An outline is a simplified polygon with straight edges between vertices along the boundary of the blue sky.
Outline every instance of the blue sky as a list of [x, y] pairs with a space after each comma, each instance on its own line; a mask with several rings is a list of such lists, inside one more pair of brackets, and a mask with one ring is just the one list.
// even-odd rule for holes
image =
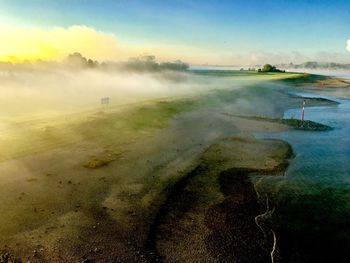
[[[7, 23], [48, 29], [52, 27], [68, 27], [74, 25], [83, 25], [101, 31], [113, 34], [124, 46], [145, 47], [156, 55], [158, 46], [166, 49], [169, 54], [174, 49], [174, 56], [188, 58], [200, 63], [212, 63], [233, 64], [249, 57], [253, 56], [264, 59], [269, 56], [276, 60], [307, 59], [327, 60], [332, 59], [342, 62], [350, 62], [350, 56], [346, 49], [346, 43], [350, 36], [350, 1], [305, 1], [298, 0], [290, 1], [276, 0], [256, 1], [250, 0], [242, 1], [168, 0], [103, 0], [63, 0], [59, 1], [41, 0], [0, 0], [0, 23]], [[191, 57], [188, 53], [195, 54]]]

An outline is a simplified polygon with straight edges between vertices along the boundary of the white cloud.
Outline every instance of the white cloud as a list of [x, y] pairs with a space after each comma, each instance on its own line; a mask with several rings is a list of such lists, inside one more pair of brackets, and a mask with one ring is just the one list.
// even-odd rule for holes
[[20, 61], [25, 60], [34, 60], [39, 59], [50, 60], [61, 59], [73, 52], [79, 52], [88, 57], [101, 60], [110, 59], [124, 59], [130, 55], [130, 51], [119, 46], [117, 39], [115, 35], [96, 30], [90, 27], [79, 25], [75, 25], [67, 28], [59, 27], [48, 29], [31, 28], [14, 26], [0, 26], [0, 35], [7, 37], [1, 37], [0, 48], [0, 60]]
[[100, 31], [90, 27], [82, 25], [75, 25], [68, 27], [42, 28], [7, 25], [0, 25], [0, 61], [22, 62], [27, 60], [31, 61], [42, 60], [62, 60], [69, 54], [76, 52], [80, 52], [83, 56], [101, 61], [108, 60], [126, 60], [131, 57], [137, 56], [144, 53], [155, 55], [161, 60], [173, 60], [177, 59], [188, 60], [195, 59], [195, 54], [201, 54], [200, 50], [185, 46], [165, 44], [161, 44], [156, 41], [152, 42], [142, 41], [132, 41], [128, 43], [120, 43], [115, 34]]
[[349, 51], [350, 53], [350, 38], [347, 42], [347, 48], [346, 46], [347, 51]]

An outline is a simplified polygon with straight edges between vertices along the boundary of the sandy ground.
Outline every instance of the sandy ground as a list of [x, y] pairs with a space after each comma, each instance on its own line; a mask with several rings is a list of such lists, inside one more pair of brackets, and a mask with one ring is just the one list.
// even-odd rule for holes
[[203, 154], [200, 163], [187, 176], [186, 183], [175, 188], [160, 212], [156, 222], [154, 240], [157, 250], [165, 262], [271, 262], [270, 254], [273, 249], [272, 229], [268, 224], [268, 219], [263, 218], [263, 210], [266, 210], [265, 204], [259, 204], [256, 191], [248, 176], [253, 175], [269, 176], [282, 175], [287, 165], [287, 161], [292, 155], [291, 147], [284, 142], [273, 140], [256, 140], [251, 138], [233, 137], [219, 142], [209, 147]]
[[[238, 220], [250, 220], [249, 227], [238, 234], [242, 236], [260, 235], [255, 247], [262, 258], [270, 257], [265, 252], [271, 248], [271, 236], [265, 242], [260, 229], [253, 219], [266, 208], [259, 204], [253, 186], [248, 179], [250, 174], [275, 170], [289, 158], [287, 145], [278, 141], [256, 141], [251, 134], [258, 131], [275, 131], [288, 128], [279, 124], [232, 117], [224, 114], [235, 109], [234, 105], [207, 106], [204, 102], [202, 106], [188, 112], [175, 115], [163, 129], [141, 130], [137, 138], [107, 145], [100, 144], [98, 140], [59, 147], [0, 163], [0, 255], [15, 262], [146, 262], [160, 260], [167, 262], [196, 262], [230, 260], [245, 257], [244, 246], [236, 247], [238, 253], [229, 253], [237, 240], [227, 240], [228, 247], [223, 249], [223, 254], [218, 254], [217, 240], [222, 233], [217, 233], [212, 224], [213, 220], [221, 220], [238, 207], [232, 207], [222, 212], [220, 207], [233, 198], [253, 207]], [[280, 117], [282, 108], [300, 104], [300, 99], [273, 91], [258, 105], [275, 105], [266, 112]], [[181, 178], [185, 178], [194, 172], [188, 191], [193, 191], [193, 185], [200, 188], [198, 201], [188, 199], [187, 193], [170, 200], [168, 196], [173, 196], [173, 190]], [[243, 195], [244, 202], [234, 194], [235, 190], [223, 190], [220, 184], [228, 176], [222, 173], [236, 174], [235, 167], [247, 169], [241, 176], [245, 185], [240, 185], [241, 181], [229, 183], [239, 188]], [[176, 207], [178, 203], [176, 198], [190, 203], [191, 211], [166, 211], [161, 208], [168, 203]], [[83, 166], [92, 158], [109, 160], [105, 165], [92, 169]], [[255, 110], [254, 106], [244, 110], [248, 114], [262, 111], [261, 107]], [[228, 224], [227, 233], [235, 233], [235, 229]], [[200, 180], [209, 180], [210, 184], [201, 184]], [[206, 171], [199, 171], [205, 162]], [[278, 97], [278, 103], [272, 103]], [[219, 225], [225, 225], [223, 220]]]

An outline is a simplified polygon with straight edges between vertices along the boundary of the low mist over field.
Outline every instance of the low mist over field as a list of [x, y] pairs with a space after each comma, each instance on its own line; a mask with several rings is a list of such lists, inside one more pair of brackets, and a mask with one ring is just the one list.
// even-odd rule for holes
[[87, 59], [78, 53], [75, 53], [62, 62], [43, 62], [20, 64], [2, 63], [0, 71], [0, 76], [2, 96], [0, 98], [1, 118], [28, 116], [43, 116], [53, 114], [63, 114], [102, 108], [107, 106], [101, 104], [101, 98], [109, 97], [109, 107], [153, 99], [159, 99], [163, 97], [198, 95], [206, 93], [213, 90], [243, 88], [241, 86], [256, 81], [248, 75], [242, 75], [233, 82], [228, 78], [219, 78], [215, 76], [205, 76], [198, 71], [187, 71], [188, 66], [182, 61], [157, 63], [153, 56], [142, 56], [123, 63], [101, 63]]
[[[112, 104], [124, 104], [130, 102], [180, 93], [185, 91], [184, 84], [174, 83], [161, 73], [157, 74], [117, 72], [113, 73], [93, 70], [80, 70], [50, 69], [36, 70], [3, 72], [0, 78], [2, 83], [1, 110], [1, 115], [27, 113], [32, 112], [38, 114], [48, 112], [61, 112], [77, 111], [92, 108], [96, 108], [100, 106], [100, 98], [109, 96]], [[182, 82], [186, 82], [186, 76], [180, 73], [169, 73], [171, 78], [178, 79]]]
[[1, 116], [6, 117], [32, 113], [39, 115], [49, 113], [60, 113], [81, 111], [100, 107], [101, 97], [110, 97], [110, 101], [111, 105], [124, 104], [132, 102], [165, 96], [176, 95], [198, 91], [199, 79], [196, 84], [194, 75], [189, 77], [187, 73], [174, 71], [152, 72], [144, 72], [120, 70], [94, 69], [79, 68], [62, 65], [58, 66], [29, 65], [25, 66], [13, 66], [10, 70], [2, 69], [0, 73], [1, 89], [2, 95], [0, 99]]

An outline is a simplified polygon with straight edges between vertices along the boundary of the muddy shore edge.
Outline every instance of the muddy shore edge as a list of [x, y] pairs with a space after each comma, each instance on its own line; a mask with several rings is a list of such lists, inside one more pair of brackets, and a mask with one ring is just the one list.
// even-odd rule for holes
[[[289, 159], [293, 157], [293, 151], [290, 145], [285, 142], [277, 140], [259, 140], [252, 138], [233, 137], [224, 140], [209, 147], [202, 156], [198, 166], [176, 183], [172, 188], [165, 203], [161, 207], [151, 227], [147, 248], [151, 256], [150, 261], [178, 262], [195, 262], [204, 260], [208, 262], [268, 262], [278, 257], [275, 234], [269, 221], [270, 210], [258, 195], [249, 176], [282, 176], [288, 164]], [[241, 155], [244, 148], [245, 155]]]

